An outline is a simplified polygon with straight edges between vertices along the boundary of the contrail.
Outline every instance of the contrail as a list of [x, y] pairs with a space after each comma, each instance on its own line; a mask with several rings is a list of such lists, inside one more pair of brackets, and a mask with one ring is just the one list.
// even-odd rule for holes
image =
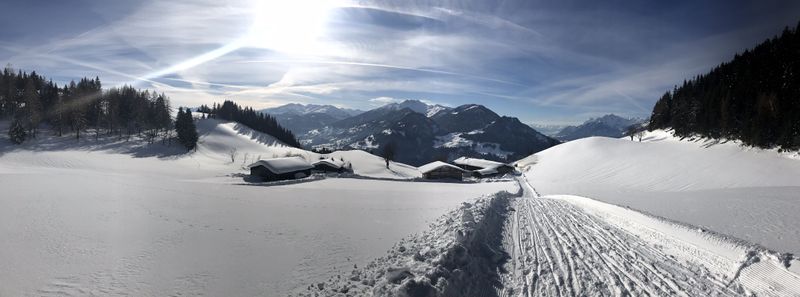
[[449, 71], [420, 68], [386, 64], [342, 61], [318, 60], [288, 59], [275, 59], [273, 60], [251, 60], [241, 61], [237, 63], [275, 63], [273, 64], [289, 63], [326, 64], [339, 65], [348, 65], [357, 66], [374, 67], [403, 70], [422, 72], [429, 73], [449, 75], [464, 77], [481, 80], [519, 86], [526, 86], [524, 85], [503, 80], [454, 72]]

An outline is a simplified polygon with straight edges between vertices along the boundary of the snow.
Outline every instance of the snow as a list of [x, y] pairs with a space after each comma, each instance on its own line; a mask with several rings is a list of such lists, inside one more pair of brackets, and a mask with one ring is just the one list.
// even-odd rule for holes
[[541, 295], [544, 291], [568, 296], [572, 295], [729, 296], [795, 296], [800, 293], [800, 277], [784, 267], [773, 253], [705, 232], [694, 227], [680, 225], [624, 208], [577, 196], [555, 195], [529, 199], [518, 199], [511, 204], [515, 211], [510, 224], [507, 224], [505, 245], [512, 257], [507, 266], [509, 273], [504, 276], [504, 291], [508, 293], [522, 291], [532, 295]]
[[[156, 143], [148, 146], [136, 141], [127, 143], [111, 138], [77, 143], [70, 137], [40, 139], [19, 147], [10, 145], [5, 137], [0, 140], [0, 209], [0, 296], [115, 296], [120, 295], [143, 296], [196, 295], [221, 296], [281, 296], [302, 289], [309, 283], [320, 282], [353, 265], [363, 266], [370, 259], [380, 256], [396, 242], [407, 235], [424, 230], [429, 222], [448, 210], [482, 195], [504, 190], [514, 191], [518, 186], [508, 182], [461, 184], [334, 178], [285, 185], [247, 184], [236, 174], [245, 174], [244, 154], [250, 158], [299, 154], [311, 160], [324, 156], [352, 162], [357, 174], [382, 178], [407, 179], [420, 176], [415, 167], [394, 163], [387, 170], [382, 159], [362, 151], [346, 151], [322, 155], [284, 146], [274, 139], [232, 123], [203, 120], [198, 123], [200, 138], [198, 150], [190, 154]], [[237, 148], [238, 156], [231, 163], [230, 148]]]
[[478, 105], [472, 105], [462, 110], [463, 111], [465, 111], [473, 109], [478, 107]]
[[263, 166], [269, 169], [272, 173], [280, 174], [295, 171], [300, 171], [313, 168], [314, 167], [304, 159], [300, 157], [285, 157], [283, 158], [275, 158], [273, 159], [259, 160], [247, 167], [251, 168], [258, 166]]
[[[319, 154], [285, 146], [271, 137], [233, 123], [199, 120], [200, 141], [196, 152], [186, 153], [177, 147], [104, 137], [98, 142], [45, 136], [17, 147], [0, 135], [0, 252], [0, 296], [159, 296], [186, 295], [235, 296], [335, 295], [400, 296], [627, 296], [800, 296], [800, 261], [790, 254], [798, 252], [800, 161], [790, 153], [744, 148], [733, 142], [676, 139], [664, 130], [648, 134], [642, 143], [623, 139], [589, 138], [562, 144], [516, 162], [526, 172], [514, 182], [440, 183], [414, 181], [424, 169], [392, 162], [387, 169], [382, 158], [358, 150]], [[290, 156], [309, 161], [345, 159], [362, 178], [317, 178], [284, 183], [246, 183], [243, 178], [248, 161]]]
[[492, 249], [500, 244], [500, 234], [511, 194], [504, 192], [482, 198], [470, 203], [463, 203], [458, 209], [448, 212], [432, 223], [429, 230], [404, 239], [391, 248], [385, 256], [375, 259], [365, 266], [355, 267], [348, 273], [343, 273], [326, 281], [309, 286], [305, 292], [301, 292], [298, 296], [335, 296], [346, 293], [350, 296], [491, 296], [499, 279], [498, 269], [503, 259], [503, 252], [499, 249]]
[[326, 158], [325, 159], [321, 159], [313, 162], [312, 164], [313, 166], [317, 166], [319, 164], [325, 164], [334, 168], [340, 168], [345, 165], [342, 161], [334, 159]]
[[708, 232], [584, 197], [565, 195], [539, 196], [525, 177], [520, 177], [521, 190], [516, 195], [500, 193], [461, 206], [437, 219], [428, 230], [400, 241], [384, 255], [363, 266], [357, 266], [323, 282], [309, 285], [300, 296], [526, 296], [796, 296], [800, 293], [800, 278], [795, 270], [786, 267], [780, 255]]
[[484, 169], [495, 168], [505, 165], [505, 164], [499, 162], [488, 160], [475, 158], [461, 157], [453, 161], [455, 164], [462, 165], [484, 168]]
[[444, 110], [448, 110], [450, 108], [440, 105], [436, 104], [438, 105], [429, 105], [426, 111], [426, 117], [431, 117], [440, 112]]
[[458, 132], [453, 133], [449, 133], [441, 136], [437, 136], [434, 142], [434, 148], [449, 148], [464, 147], [468, 147], [473, 145], [473, 141], [460, 137], [464, 133]]
[[455, 132], [444, 135], [437, 136], [434, 140], [434, 148], [448, 148], [471, 147], [473, 151], [484, 155], [493, 155], [503, 157], [505, 157], [512, 154], [512, 153], [501, 149], [499, 144], [486, 142], [476, 142], [462, 137], [462, 135], [469, 134], [479, 134], [485, 132], [481, 129], [470, 131], [471, 132]]
[[733, 141], [728, 142], [699, 139], [694, 140], [678, 139], [667, 131], [654, 131], [646, 134], [642, 142], [619, 139], [595, 137], [577, 140], [553, 147], [518, 162], [521, 167], [530, 166], [529, 177], [531, 183], [543, 194], [568, 194], [588, 197], [621, 206], [625, 206], [755, 243], [780, 252], [800, 253], [800, 205], [797, 194], [800, 190], [800, 160], [789, 158], [772, 150], [764, 150], [744, 147]]
[[456, 166], [440, 161], [436, 161], [420, 166], [418, 169], [422, 174], [430, 172], [442, 167], [447, 167], [455, 169], [459, 171], [464, 171], [464, 170]]

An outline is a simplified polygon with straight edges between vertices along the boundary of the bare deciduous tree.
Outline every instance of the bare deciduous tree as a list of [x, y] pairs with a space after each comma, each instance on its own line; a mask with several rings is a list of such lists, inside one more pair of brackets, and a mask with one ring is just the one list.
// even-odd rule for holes
[[231, 163], [234, 163], [236, 158], [238, 154], [238, 150], [235, 148], [231, 148], [229, 151], [229, 155], [231, 159]]
[[389, 162], [393, 160], [394, 160], [396, 152], [396, 148], [394, 143], [390, 142], [385, 144], [380, 148], [382, 149], [381, 154], [385, 161], [387, 170], [389, 167]]

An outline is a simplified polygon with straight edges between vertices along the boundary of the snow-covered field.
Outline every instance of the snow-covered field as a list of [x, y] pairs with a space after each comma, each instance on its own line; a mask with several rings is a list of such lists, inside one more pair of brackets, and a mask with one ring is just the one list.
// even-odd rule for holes
[[410, 181], [420, 176], [416, 168], [394, 162], [387, 171], [381, 158], [359, 151], [338, 152], [328, 156], [352, 162], [355, 172], [367, 179], [330, 177], [290, 183], [251, 183], [243, 180], [244, 165], [257, 159], [295, 155], [314, 161], [319, 154], [285, 147], [272, 138], [235, 124], [207, 120], [199, 122], [200, 147], [191, 155], [157, 144], [126, 143], [112, 139], [76, 143], [70, 138], [45, 138], [17, 147], [0, 138], [0, 249], [0, 296], [160, 296], [201, 295], [218, 296], [333, 295], [374, 296], [639, 296], [800, 296], [800, 263], [789, 252], [799, 251], [797, 194], [800, 169], [796, 156], [739, 147], [733, 143], [678, 140], [661, 130], [648, 135], [643, 143], [595, 137], [562, 144], [517, 162], [525, 173], [511, 181], [472, 183], [435, 183]]
[[[17, 147], [0, 138], [0, 263], [0, 296], [156, 296], [189, 295], [226, 296], [274, 296], [285, 295], [381, 255], [401, 238], [426, 229], [428, 223], [448, 210], [482, 195], [504, 190], [515, 191], [518, 185], [511, 182], [465, 184], [334, 178], [277, 186], [247, 183], [233, 173], [243, 173], [244, 156], [268, 158], [294, 152], [312, 158], [317, 154], [284, 147], [269, 137], [234, 124], [200, 121], [201, 144], [196, 153], [185, 155], [160, 145], [136, 145], [108, 139], [99, 142], [87, 141], [77, 144], [71, 137], [42, 139]], [[351, 151], [333, 154], [352, 162], [357, 174], [382, 178], [409, 179], [420, 175], [414, 167], [394, 163], [387, 171], [381, 159], [363, 152]], [[230, 147], [237, 147], [237, 161], [230, 162]]]
[[373, 261], [365, 267], [355, 268], [325, 282], [311, 285], [302, 296], [332, 296], [345, 293], [356, 296], [797, 296], [800, 292], [800, 273], [798, 261], [757, 247], [624, 208], [578, 196], [538, 196], [524, 178], [520, 178], [522, 195], [498, 194], [463, 206], [438, 218], [428, 231], [405, 239], [389, 250], [388, 254]]
[[520, 165], [532, 165], [528, 174], [530, 181], [541, 194], [566, 194], [582, 196], [643, 211], [673, 220], [693, 225], [758, 244], [779, 252], [800, 253], [800, 164], [800, 159], [790, 154], [781, 154], [775, 151], [741, 147], [735, 142], [719, 143], [715, 141], [678, 139], [665, 131], [648, 132], [642, 142], [598, 137], [575, 140], [546, 150], [520, 161]]

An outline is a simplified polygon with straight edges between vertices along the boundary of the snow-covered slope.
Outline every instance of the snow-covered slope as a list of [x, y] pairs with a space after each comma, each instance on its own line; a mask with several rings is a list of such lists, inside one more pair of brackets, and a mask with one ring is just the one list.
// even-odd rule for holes
[[664, 131], [654, 131], [647, 134], [642, 142], [598, 137], [585, 138], [556, 146], [517, 162], [522, 167], [532, 165], [528, 174], [531, 183], [543, 194], [570, 194], [583, 196], [652, 213], [656, 215], [706, 228], [765, 246], [780, 252], [800, 253], [800, 183], [800, 160], [769, 150], [745, 148], [733, 142], [721, 143], [709, 140], [681, 140]]
[[[395, 242], [409, 234], [424, 230], [430, 221], [448, 210], [482, 195], [504, 190], [515, 191], [516, 185], [506, 182], [470, 184], [417, 182], [336, 178], [279, 186], [245, 184], [235, 173], [243, 173], [244, 155], [264, 157], [289, 153], [315, 157], [312, 153], [284, 146], [271, 137], [232, 123], [203, 120], [198, 123], [200, 141], [197, 152], [187, 154], [175, 146], [119, 140], [115, 136], [76, 143], [73, 137], [47, 137], [49, 131], [42, 131], [40, 138], [19, 146], [11, 145], [5, 136], [0, 136], [0, 254], [0, 296], [285, 296], [312, 283], [321, 282], [340, 271], [382, 255]], [[415, 168], [394, 163], [386, 170], [382, 159], [358, 150], [333, 155], [351, 161], [357, 173], [376, 177], [405, 178], [419, 175]], [[230, 162], [230, 149], [236, 147], [238, 155], [235, 162]]]
[[196, 154], [220, 162], [230, 161], [231, 150], [236, 148], [237, 160], [238, 165], [247, 165], [259, 159], [264, 159], [294, 155], [300, 155], [310, 162], [322, 158], [331, 157], [351, 163], [355, 174], [371, 177], [406, 179], [415, 178], [421, 176], [415, 167], [400, 163], [392, 162], [388, 170], [385, 166], [385, 162], [382, 158], [360, 150], [344, 151], [339, 151], [329, 154], [323, 155], [287, 146], [269, 135], [258, 132], [238, 123], [228, 122], [221, 122], [211, 119], [198, 121], [198, 129], [201, 136]]

